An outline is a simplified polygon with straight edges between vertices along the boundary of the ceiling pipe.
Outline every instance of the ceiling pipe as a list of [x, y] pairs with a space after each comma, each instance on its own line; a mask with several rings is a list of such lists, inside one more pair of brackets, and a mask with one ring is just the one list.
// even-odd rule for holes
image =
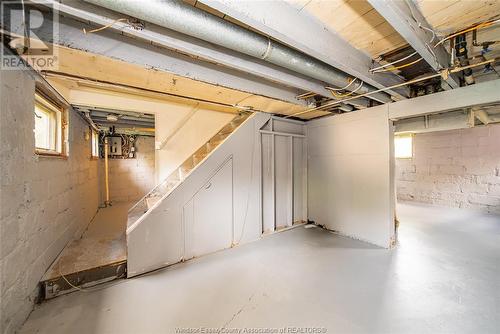
[[487, 125], [492, 122], [492, 121], [489, 116], [488, 113], [483, 110], [477, 110], [473, 108], [473, 110], [475, 117], [481, 121], [484, 125]]
[[[310, 56], [268, 38], [255, 32], [246, 29], [209, 13], [184, 3], [179, 0], [152, 0], [148, 1], [126, 0], [121, 1], [111, 0], [84, 0], [87, 2], [99, 6], [133, 17], [221, 46], [271, 63], [291, 70], [340, 88], [347, 86], [353, 78], [342, 72]], [[378, 90], [364, 83], [364, 86], [352, 85], [346, 89], [352, 91], [356, 90], [360, 95]], [[383, 103], [393, 102], [388, 94], [381, 92], [377, 92], [368, 97]]]
[[338, 109], [343, 111], [346, 112], [350, 112], [354, 110], [354, 108], [350, 105], [342, 103], [338, 106]]

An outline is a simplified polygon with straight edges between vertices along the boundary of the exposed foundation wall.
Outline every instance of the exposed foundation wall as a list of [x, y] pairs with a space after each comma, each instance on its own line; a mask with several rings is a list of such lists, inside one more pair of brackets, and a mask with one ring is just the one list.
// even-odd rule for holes
[[[154, 147], [155, 143], [155, 137], [137, 136], [135, 144], [136, 154], [136, 158], [132, 159], [109, 159], [109, 176], [110, 200], [116, 202], [135, 202], [141, 198], [155, 186], [155, 151]], [[103, 160], [101, 161], [102, 169], [104, 166]]]
[[77, 114], [69, 113], [69, 157], [65, 159], [42, 157], [34, 155], [34, 98], [35, 86], [34, 81], [26, 71], [1, 71], [0, 112], [0, 183], [0, 267], [1, 277], [0, 282], [1, 320], [0, 325], [2, 333], [13, 333], [24, 321], [33, 307], [34, 299], [37, 294], [37, 284], [49, 266], [68, 241], [79, 236], [95, 214], [98, 207], [98, 190], [97, 161], [90, 159], [90, 142], [85, 140], [85, 132], [89, 127]]
[[398, 200], [412, 201], [452, 207], [477, 209], [486, 212], [500, 213], [500, 124], [465, 129], [417, 134], [413, 137], [413, 159], [396, 159], [396, 180]]

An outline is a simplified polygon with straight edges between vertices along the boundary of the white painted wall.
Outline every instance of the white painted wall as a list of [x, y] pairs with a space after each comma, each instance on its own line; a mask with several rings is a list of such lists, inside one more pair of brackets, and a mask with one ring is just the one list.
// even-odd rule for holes
[[419, 202], [451, 207], [468, 208], [485, 212], [500, 213], [500, 124], [489, 124], [491, 125], [464, 129], [416, 134], [413, 138], [413, 159], [396, 159], [396, 172], [397, 195], [399, 200]]
[[306, 152], [305, 123], [273, 117], [271, 121], [266, 125], [265, 130], [269, 131], [273, 130], [273, 133], [261, 132], [262, 156], [262, 202], [263, 232], [267, 233], [291, 226], [295, 223], [307, 222], [307, 206], [305, 189], [307, 188], [306, 174], [307, 158]]
[[235, 114], [213, 111], [214, 110], [199, 109], [194, 106], [175, 104], [169, 104], [164, 111], [156, 113], [155, 122], [155, 131], [157, 146], [161, 143], [168, 139], [164, 147], [156, 150], [155, 158], [156, 162], [156, 179], [157, 183], [163, 180], [186, 160], [191, 155], [236, 116]]
[[[155, 185], [155, 138], [146, 136], [137, 136], [135, 142], [136, 157], [132, 159], [109, 159], [109, 182], [110, 200], [113, 202], [136, 202], [152, 189]], [[104, 184], [101, 184], [102, 199], [104, 198], [105, 190]], [[104, 170], [104, 159], [100, 159], [100, 167]]]
[[35, 83], [29, 71], [21, 70], [1, 71], [0, 84], [0, 222], [0, 333], [14, 333], [24, 321], [33, 308], [35, 299], [38, 295], [38, 284], [47, 269], [67, 243], [74, 238], [79, 238], [98, 209], [98, 161], [91, 159], [91, 142], [85, 139], [85, 134], [89, 132], [89, 125], [74, 112], [69, 112], [69, 127], [68, 131], [69, 155], [66, 159], [39, 156], [34, 153], [34, 105]]
[[316, 223], [347, 236], [366, 241], [386, 248], [390, 246], [394, 231], [394, 200], [393, 171], [394, 162], [392, 146], [392, 126], [388, 119], [388, 110], [386, 104], [360, 111], [320, 119], [309, 122], [307, 126], [308, 140], [308, 217]]

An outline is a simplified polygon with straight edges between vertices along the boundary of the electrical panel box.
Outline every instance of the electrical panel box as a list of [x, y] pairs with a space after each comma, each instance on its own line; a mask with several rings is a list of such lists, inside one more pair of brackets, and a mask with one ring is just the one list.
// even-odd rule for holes
[[109, 155], [116, 156], [121, 156], [122, 154], [122, 138], [120, 137], [115, 137], [110, 137], [109, 143], [110, 147], [110, 151]]

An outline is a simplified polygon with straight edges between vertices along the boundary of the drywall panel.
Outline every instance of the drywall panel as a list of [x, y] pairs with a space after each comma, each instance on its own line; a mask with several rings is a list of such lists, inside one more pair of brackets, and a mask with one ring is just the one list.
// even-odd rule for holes
[[263, 233], [273, 232], [275, 228], [274, 221], [275, 217], [274, 212], [274, 177], [273, 154], [273, 136], [269, 134], [262, 134], [262, 205]]
[[190, 156], [194, 152], [204, 144], [233, 118], [235, 114], [199, 109], [195, 107], [172, 104], [165, 108], [170, 112], [156, 114], [155, 123], [155, 131], [157, 144], [156, 157], [156, 168], [157, 182], [160, 182], [166, 178]]
[[[210, 253], [219, 250], [231, 247], [233, 236], [232, 207], [232, 159], [229, 159], [216, 173], [213, 177], [203, 185], [193, 198], [193, 219], [192, 236], [193, 240], [192, 244], [193, 250], [192, 252], [195, 257]], [[214, 199], [224, 204], [219, 206], [214, 205]]]
[[276, 228], [278, 229], [292, 225], [292, 169], [291, 142], [292, 138], [278, 135], [274, 139], [275, 149], [274, 147], [275, 167], [275, 204]]
[[300, 121], [287, 120], [274, 117], [272, 121], [273, 131], [286, 133], [304, 135], [305, 130], [304, 123]]
[[310, 122], [307, 127], [308, 139], [308, 211], [309, 219], [339, 233], [384, 247], [389, 247], [394, 233], [394, 190], [392, 181], [393, 173], [391, 164], [394, 159], [391, 146], [392, 136], [392, 126], [389, 121], [387, 104], [356, 112], [321, 119]]

